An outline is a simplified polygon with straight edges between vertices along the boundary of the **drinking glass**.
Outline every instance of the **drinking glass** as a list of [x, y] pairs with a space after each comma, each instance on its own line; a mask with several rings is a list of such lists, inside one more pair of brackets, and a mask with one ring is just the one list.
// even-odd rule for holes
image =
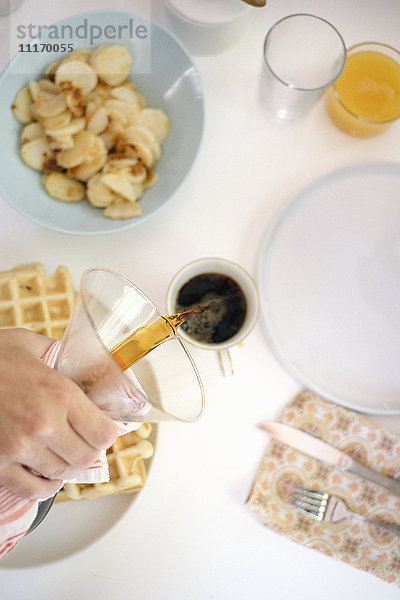
[[304, 115], [315, 103], [323, 91], [335, 81], [343, 69], [346, 59], [346, 51], [344, 42], [338, 30], [326, 20], [315, 15], [299, 13], [287, 16], [275, 23], [266, 35], [263, 51], [264, 62], [261, 83], [262, 102], [273, 117], [282, 121], [291, 121]]
[[143, 356], [124, 372], [109, 352], [133, 332], [150, 325], [162, 316], [157, 307], [140, 289], [120, 274], [105, 268], [91, 268], [84, 273], [73, 314], [63, 339], [60, 343], [54, 367], [77, 383], [95, 404], [114, 419], [123, 422], [138, 421], [156, 422], [171, 419], [190, 422], [198, 419], [202, 413], [204, 405], [204, 394], [201, 380], [193, 360], [181, 339], [171, 328], [171, 335], [162, 343]]

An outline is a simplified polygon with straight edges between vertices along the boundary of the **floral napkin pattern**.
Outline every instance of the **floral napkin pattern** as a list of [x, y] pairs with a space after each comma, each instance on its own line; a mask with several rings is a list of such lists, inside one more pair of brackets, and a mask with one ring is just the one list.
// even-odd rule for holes
[[[346, 520], [339, 523], [318, 522], [290, 504], [290, 495], [295, 485], [322, 490], [342, 497], [350, 509], [363, 515], [380, 520], [400, 523], [400, 497], [380, 486], [348, 472], [341, 471], [271, 438], [261, 463], [247, 502], [248, 506], [257, 513], [267, 527], [300, 543], [376, 576], [387, 582], [400, 586], [400, 537], [388, 530], [367, 524]], [[304, 391], [286, 406], [279, 420], [316, 436], [376, 470], [396, 478], [400, 478], [400, 437], [365, 416], [334, 404], [308, 391]]]

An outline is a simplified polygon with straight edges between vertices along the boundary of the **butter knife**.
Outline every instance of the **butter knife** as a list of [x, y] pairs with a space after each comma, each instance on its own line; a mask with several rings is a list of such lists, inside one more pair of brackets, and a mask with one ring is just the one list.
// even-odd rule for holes
[[377, 472], [353, 459], [352, 457], [314, 436], [301, 430], [295, 428], [286, 424], [272, 421], [264, 421], [258, 424], [258, 427], [265, 431], [273, 437], [302, 452], [321, 461], [334, 466], [341, 470], [350, 472], [384, 487], [400, 496], [400, 482], [390, 477]]

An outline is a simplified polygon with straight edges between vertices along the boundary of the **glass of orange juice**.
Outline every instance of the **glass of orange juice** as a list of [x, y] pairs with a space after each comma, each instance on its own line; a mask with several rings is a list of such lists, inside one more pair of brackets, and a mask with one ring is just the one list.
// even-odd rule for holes
[[400, 52], [388, 45], [376, 42], [367, 42], [354, 45], [347, 50], [347, 59], [345, 67], [342, 73], [329, 89], [327, 95], [327, 105], [328, 113], [333, 122], [345, 133], [358, 137], [370, 137], [385, 131], [400, 115]]

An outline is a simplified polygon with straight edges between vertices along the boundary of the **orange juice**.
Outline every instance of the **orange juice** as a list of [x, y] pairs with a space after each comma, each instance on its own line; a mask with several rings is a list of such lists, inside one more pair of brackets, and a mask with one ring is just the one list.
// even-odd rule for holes
[[[330, 116], [337, 126], [349, 134], [362, 137], [374, 135], [381, 132], [394, 120], [400, 116], [400, 63], [396, 60], [400, 55], [395, 50], [383, 45], [372, 43], [368, 44], [360, 44], [354, 47], [354, 52], [350, 49], [345, 67], [341, 75], [328, 92], [328, 109]], [[378, 51], [381, 47], [385, 52]], [[386, 54], [386, 49], [392, 51]]]

